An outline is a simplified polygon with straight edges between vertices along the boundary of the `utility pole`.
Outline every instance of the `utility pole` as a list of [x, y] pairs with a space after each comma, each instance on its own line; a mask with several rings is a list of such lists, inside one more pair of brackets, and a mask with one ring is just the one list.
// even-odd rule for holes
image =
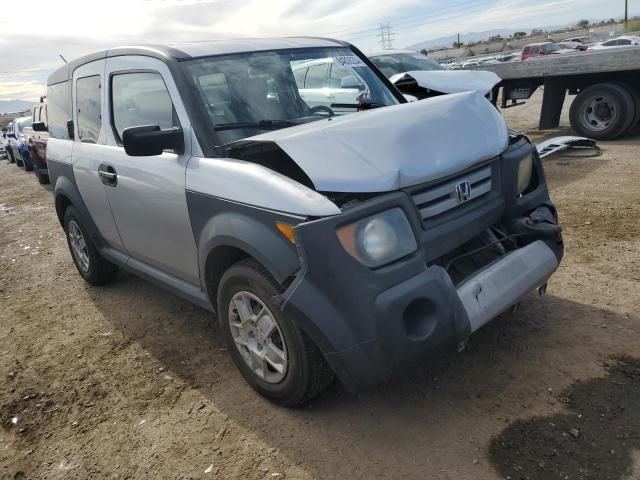
[[460, 35], [458, 32], [457, 37], [457, 45], [459, 49], [460, 47]]
[[625, 31], [627, 30], [628, 16], [628, 0], [625, 0], [625, 6], [624, 21], [624, 25]]

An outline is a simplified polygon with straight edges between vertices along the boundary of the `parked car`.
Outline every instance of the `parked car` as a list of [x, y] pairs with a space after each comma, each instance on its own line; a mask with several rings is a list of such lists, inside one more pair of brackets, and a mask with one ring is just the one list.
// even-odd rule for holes
[[586, 51], [588, 48], [588, 46], [584, 44], [577, 42], [564, 41], [562, 42], [558, 42], [557, 44], [561, 49], [568, 50]]
[[373, 64], [377, 66], [402, 93], [421, 99], [447, 94], [458, 93], [468, 91], [477, 91], [489, 96], [495, 86], [502, 80], [494, 72], [460, 70], [456, 71], [446, 69], [438, 63], [419, 53], [399, 50], [394, 51], [384, 50], [369, 54], [369, 58]]
[[607, 49], [635, 47], [640, 45], [640, 36], [621, 36], [619, 37], [602, 42], [591, 45], [588, 48], [589, 51], [607, 50]]
[[0, 143], [0, 155], [8, 158], [8, 156], [6, 150], [7, 141], [6, 136], [6, 128], [3, 128], [1, 132]]
[[563, 42], [573, 42], [580, 43], [580, 44], [588, 46], [597, 42], [595, 38], [593, 37], [587, 36], [584, 36], [580, 37], [574, 37], [568, 38], [561, 40], [561, 44]]
[[575, 50], [563, 48], [557, 44], [552, 42], [540, 42], [538, 43], [534, 43], [524, 46], [521, 55], [521, 60], [524, 61], [532, 57], [560, 54], [575, 53]]
[[[380, 382], [439, 352], [463, 349], [470, 335], [532, 290], [544, 287], [563, 255], [561, 231], [536, 150], [526, 136], [511, 133], [499, 112], [478, 92], [466, 92], [409, 103], [360, 51], [345, 42], [313, 38], [211, 41], [173, 46], [134, 46], [111, 49], [77, 59], [49, 75], [47, 89], [49, 134], [47, 160], [57, 215], [66, 235], [71, 255], [80, 275], [93, 286], [113, 279], [119, 266], [144, 277], [210, 311], [218, 312], [219, 330], [238, 369], [251, 386], [274, 402], [290, 406], [313, 398], [337, 376], [350, 391]], [[343, 78], [353, 76], [366, 96], [337, 113], [334, 98], [305, 102], [306, 76], [297, 67], [330, 58]]]
[[49, 183], [48, 173], [46, 159], [46, 147], [49, 135], [47, 129], [47, 105], [45, 102], [45, 97], [40, 97], [40, 103], [32, 108], [32, 127], [25, 127], [24, 132], [25, 137], [29, 150], [34, 172], [39, 183], [44, 184]]
[[32, 117], [28, 116], [16, 118], [11, 124], [11, 129], [7, 135], [9, 139], [9, 145], [8, 145], [11, 156], [19, 167], [24, 167], [26, 171], [31, 171], [33, 167], [30, 156], [28, 147], [25, 141], [24, 128], [31, 125], [32, 121]]

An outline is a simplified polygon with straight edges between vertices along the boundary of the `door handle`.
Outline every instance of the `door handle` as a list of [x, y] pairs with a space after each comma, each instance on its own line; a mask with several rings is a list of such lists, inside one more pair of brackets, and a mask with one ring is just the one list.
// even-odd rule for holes
[[117, 175], [116, 171], [111, 165], [101, 164], [98, 169], [98, 173], [101, 178], [102, 183], [105, 185], [115, 187], [117, 184]]

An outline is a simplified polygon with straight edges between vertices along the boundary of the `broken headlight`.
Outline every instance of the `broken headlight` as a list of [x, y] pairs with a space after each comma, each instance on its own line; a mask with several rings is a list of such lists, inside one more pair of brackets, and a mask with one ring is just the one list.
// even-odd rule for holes
[[520, 160], [518, 170], [517, 189], [517, 194], [520, 195], [525, 192], [531, 183], [533, 171], [533, 151], [525, 157]]
[[378, 267], [399, 259], [412, 253], [417, 250], [417, 242], [407, 218], [401, 208], [394, 208], [340, 228], [337, 232], [338, 237], [342, 245], [350, 255], [365, 265], [373, 268]]

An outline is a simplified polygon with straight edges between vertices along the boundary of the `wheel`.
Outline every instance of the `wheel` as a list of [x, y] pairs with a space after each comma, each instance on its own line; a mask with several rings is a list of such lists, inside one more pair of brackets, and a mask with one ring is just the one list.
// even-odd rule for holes
[[318, 348], [307, 338], [294, 321], [284, 315], [273, 299], [281, 290], [275, 281], [262, 265], [251, 259], [241, 261], [228, 269], [222, 277], [218, 293], [218, 314], [221, 330], [234, 362], [247, 382], [258, 392], [275, 403], [284, 406], [295, 406], [312, 399], [330, 384], [334, 375]]
[[18, 155], [14, 156], [15, 162], [18, 167], [24, 167], [24, 163], [22, 160], [22, 158], [20, 152], [18, 152]]
[[83, 226], [79, 216], [76, 210], [73, 206], [69, 206], [65, 211], [64, 218], [64, 228], [72, 258], [81, 276], [91, 285], [100, 285], [112, 280], [117, 272], [117, 267], [103, 258], [98, 252], [92, 240]]
[[40, 172], [43, 168], [43, 167], [37, 157], [33, 159], [34, 166], [33, 170], [35, 175], [37, 179], [40, 184], [46, 184], [50, 183], [50, 180], [48, 175]]
[[627, 90], [619, 85], [611, 83], [594, 85], [581, 92], [576, 98], [571, 106], [570, 113], [570, 119], [573, 129], [580, 135], [598, 140], [609, 140], [617, 137], [627, 130], [633, 121], [635, 114], [635, 107], [633, 98]]
[[7, 154], [7, 157], [9, 161], [9, 163], [15, 163], [15, 159], [11, 150], [9, 149], [6, 150]]
[[32, 160], [30, 156], [30, 151], [29, 153], [28, 151], [23, 154], [21, 153], [22, 158], [25, 171], [33, 171], [34, 167], [33, 166]]
[[634, 102], [635, 110], [635, 114], [631, 124], [628, 130], [635, 128], [640, 122], [640, 92], [639, 88], [633, 85], [626, 83], [621, 83], [620, 86], [624, 88], [628, 91], [632, 98]]

